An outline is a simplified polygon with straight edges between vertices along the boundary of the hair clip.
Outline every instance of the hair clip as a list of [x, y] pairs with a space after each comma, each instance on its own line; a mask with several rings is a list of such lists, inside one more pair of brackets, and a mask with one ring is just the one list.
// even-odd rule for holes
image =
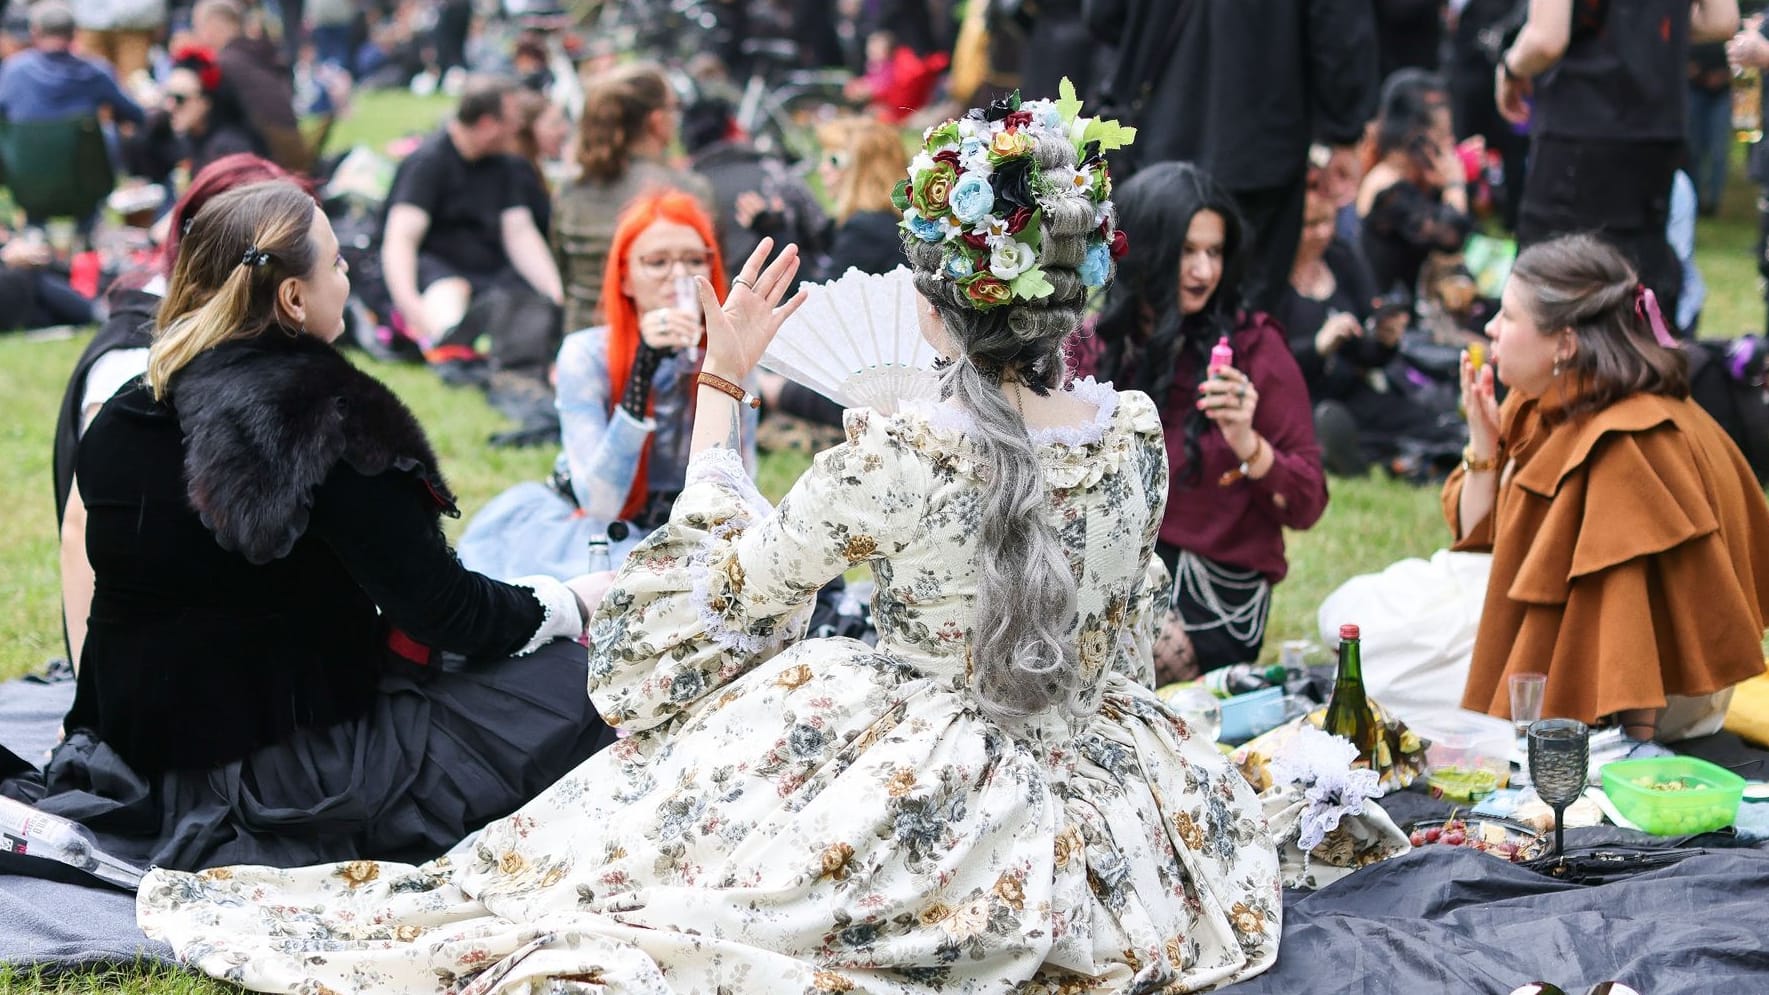
[[180, 228], [181, 235], [188, 236], [194, 223], [194, 215], [185, 218], [182, 222]]
[[261, 250], [255, 245], [248, 248], [241, 257], [240, 265], [252, 267], [264, 266], [270, 262], [272, 257], [269, 253]]

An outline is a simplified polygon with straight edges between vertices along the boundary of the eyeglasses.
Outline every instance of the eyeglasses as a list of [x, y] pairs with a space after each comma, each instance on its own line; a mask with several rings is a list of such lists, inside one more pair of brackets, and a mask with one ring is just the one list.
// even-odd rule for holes
[[704, 274], [710, 272], [711, 258], [709, 253], [694, 253], [690, 252], [675, 256], [663, 255], [651, 255], [640, 257], [636, 260], [638, 270], [644, 275], [651, 278], [661, 278], [667, 275], [678, 265], [691, 274]]

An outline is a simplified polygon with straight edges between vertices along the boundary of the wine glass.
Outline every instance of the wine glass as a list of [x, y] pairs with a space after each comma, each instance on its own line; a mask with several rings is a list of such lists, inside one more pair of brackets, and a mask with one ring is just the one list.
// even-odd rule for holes
[[1563, 811], [1582, 794], [1586, 786], [1589, 758], [1589, 729], [1584, 723], [1570, 719], [1544, 719], [1531, 724], [1528, 733], [1528, 756], [1530, 777], [1539, 798], [1553, 810], [1555, 817], [1555, 853], [1563, 854]]

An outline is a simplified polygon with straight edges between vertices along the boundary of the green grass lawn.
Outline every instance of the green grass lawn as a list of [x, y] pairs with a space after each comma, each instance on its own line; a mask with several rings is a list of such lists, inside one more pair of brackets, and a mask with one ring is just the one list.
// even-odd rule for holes
[[[0, 679], [21, 675], [62, 654], [51, 478], [51, 436], [65, 380], [87, 337], [44, 342], [13, 334], [0, 341], [0, 569]], [[1290, 536], [1291, 576], [1276, 589], [1267, 645], [1272, 656], [1283, 639], [1316, 636], [1315, 609], [1323, 598], [1347, 578], [1379, 569], [1405, 556], [1426, 556], [1447, 542], [1436, 493], [1373, 478], [1355, 481], [1333, 480], [1329, 508], [1316, 528]], [[552, 463], [552, 449], [500, 450], [486, 445], [488, 435], [506, 426], [477, 393], [447, 388], [422, 369], [369, 364], [408, 403], [429, 431], [467, 517], [510, 483], [542, 477]], [[1698, 251], [1711, 292], [1703, 325], [1706, 335], [1729, 336], [1761, 328], [1763, 311], [1752, 252], [1755, 229], [1754, 192], [1737, 170], [1721, 218], [1701, 222]], [[78, 975], [52, 981], [0, 968], [0, 991], [124, 992], [130, 995], [207, 995], [236, 989], [181, 974], [149, 971]], [[366, 96], [334, 135], [335, 149], [359, 142], [378, 144], [398, 135], [429, 130], [447, 110], [447, 103], [395, 94]], [[762, 462], [761, 489], [776, 499], [807, 464], [803, 457], [773, 456]], [[462, 521], [447, 526], [458, 536]]]

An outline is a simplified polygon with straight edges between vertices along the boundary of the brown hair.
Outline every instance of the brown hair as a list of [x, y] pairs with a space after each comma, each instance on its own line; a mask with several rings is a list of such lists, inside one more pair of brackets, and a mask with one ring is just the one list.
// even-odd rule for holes
[[836, 221], [845, 221], [855, 213], [869, 211], [893, 211], [892, 190], [905, 174], [909, 161], [901, 133], [896, 129], [875, 119], [864, 117], [845, 117], [819, 127], [818, 136], [826, 154], [842, 154], [847, 160], [843, 175], [834, 190], [826, 191], [832, 199]]
[[530, 163], [538, 174], [543, 174], [540, 152], [535, 132], [535, 125], [553, 104], [541, 93], [525, 89], [518, 91], [515, 137], [517, 155]]
[[673, 97], [670, 85], [661, 68], [653, 63], [641, 62], [616, 68], [593, 78], [587, 85], [578, 136], [577, 159], [585, 178], [604, 183], [615, 182], [625, 175], [631, 159], [631, 146], [644, 132], [651, 114], [670, 105]]
[[1660, 346], [1641, 308], [1642, 290], [1635, 270], [1617, 249], [1595, 237], [1581, 234], [1565, 236], [1531, 246], [1516, 259], [1510, 278], [1520, 283], [1532, 317], [1546, 336], [1570, 328], [1578, 347], [1563, 372], [1567, 402], [1553, 420], [1563, 420], [1602, 409], [1637, 392], [1683, 399], [1689, 396], [1687, 356], [1679, 349]]
[[227, 340], [251, 338], [285, 322], [276, 301], [279, 286], [288, 278], [309, 276], [318, 257], [311, 236], [316, 204], [310, 195], [292, 182], [276, 181], [241, 186], [214, 197], [197, 213], [176, 257], [167, 292], [156, 317], [156, 327], [146, 374], [156, 398], [164, 398], [169, 380], [195, 357]]
[[517, 90], [512, 80], [496, 75], [480, 74], [468, 77], [463, 87], [454, 115], [457, 122], [465, 126], [471, 126], [486, 118], [502, 119], [504, 111], [504, 98]]

